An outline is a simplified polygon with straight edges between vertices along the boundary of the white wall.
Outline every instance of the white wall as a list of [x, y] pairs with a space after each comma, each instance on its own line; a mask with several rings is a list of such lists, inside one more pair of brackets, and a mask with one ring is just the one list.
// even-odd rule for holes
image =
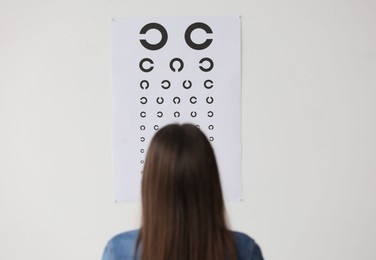
[[259, 242], [267, 259], [292, 260], [331, 260], [376, 259], [376, 203], [375, 199], [376, 173], [376, 2], [372, 0], [311, 0], [307, 1], [287, 0], [240, 0], [236, 1], [212, 0], [173, 1], [119, 0], [12, 1], [0, 0], [0, 259], [14, 260], [23, 259], [99, 259], [106, 241], [117, 232], [137, 227], [139, 223], [140, 204], [113, 204], [112, 199], [111, 156], [111, 79], [109, 33], [109, 17], [135, 15], [197, 15], [240, 14], [243, 18], [243, 103], [244, 203], [227, 204], [232, 228], [249, 233]]

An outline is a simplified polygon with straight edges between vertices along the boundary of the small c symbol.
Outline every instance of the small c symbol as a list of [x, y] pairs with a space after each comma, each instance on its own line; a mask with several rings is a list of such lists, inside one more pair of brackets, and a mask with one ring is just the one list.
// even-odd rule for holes
[[213, 81], [211, 80], [206, 80], [204, 83], [204, 87], [208, 89], [211, 89], [213, 86]]
[[174, 97], [173, 102], [175, 104], [179, 104], [181, 100], [180, 99], [179, 97]]
[[193, 104], [197, 103], [197, 98], [194, 96], [193, 95], [190, 99], [191, 104]]
[[[183, 61], [179, 58], [175, 58], [171, 60], [170, 63], [170, 69], [175, 72], [178, 71], [178, 72], [182, 71], [182, 70], [184, 66], [184, 65]], [[179, 69], [175, 69], [174, 67], [174, 63], [175, 63], [177, 62], [181, 65], [177, 68]]]
[[156, 100], [158, 104], [162, 104], [164, 101], [163, 97], [158, 97], [157, 100]]
[[140, 83], [141, 90], [142, 89], [148, 89], [149, 85], [149, 82], [146, 80], [142, 80]]
[[170, 88], [171, 84], [170, 81], [166, 80], [164, 80], [161, 82], [161, 86], [163, 89], [167, 89]]
[[140, 100], [141, 105], [142, 104], [146, 104], [147, 102], [147, 98], [145, 97], [141, 97]]
[[[152, 60], [149, 58], [145, 58], [141, 60], [139, 64], [139, 68], [144, 72], [151, 72], [153, 70], [154, 66], [151, 66], [154, 64], [153, 60]], [[147, 62], [151, 64], [149, 67], [150, 68], [145, 68], [144, 65], [145, 62]]]
[[[190, 80], [186, 80], [182, 82], [184, 83], [182, 84], [185, 89], [190, 89], [192, 86], [192, 82]], [[188, 83], [188, 85], [185, 84]]]
[[200, 65], [199, 68], [204, 72], [208, 72], [212, 70], [214, 66], [214, 64], [212, 60], [210, 58], [206, 57], [204, 58], [202, 58], [199, 62], [199, 64], [201, 64], [206, 61], [209, 62], [209, 67], [205, 68], [204, 66]]

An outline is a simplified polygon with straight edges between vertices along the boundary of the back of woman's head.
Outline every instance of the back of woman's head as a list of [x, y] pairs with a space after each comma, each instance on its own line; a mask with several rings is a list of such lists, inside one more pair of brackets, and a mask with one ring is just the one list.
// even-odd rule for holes
[[141, 234], [142, 248], [142, 259], [152, 259], [156, 260], [169, 259], [224, 259], [224, 247], [230, 256], [232, 251], [227, 232], [224, 211], [224, 206], [218, 170], [213, 150], [205, 135], [195, 126], [189, 124], [179, 125], [175, 124], [166, 126], [158, 131], [151, 141], [146, 158], [142, 182], [142, 197], [143, 217]]

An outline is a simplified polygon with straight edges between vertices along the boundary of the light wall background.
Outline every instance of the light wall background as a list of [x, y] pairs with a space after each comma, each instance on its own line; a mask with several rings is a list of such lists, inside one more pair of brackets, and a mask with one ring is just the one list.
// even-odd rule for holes
[[111, 82], [109, 22], [111, 16], [210, 15], [234, 14], [242, 16], [243, 78], [243, 175], [244, 202], [226, 204], [232, 228], [251, 234], [261, 246], [266, 259], [291, 260], [331, 260], [376, 259], [376, 29], [376, 0], [232, 0], [162, 0], [158, 1], [136, 0], [78, 0], [52, 1], [0, 0], [0, 259], [15, 260], [23, 259], [64, 260], [100, 259], [105, 242], [118, 232], [139, 227], [140, 204], [114, 204], [112, 198], [111, 153]]

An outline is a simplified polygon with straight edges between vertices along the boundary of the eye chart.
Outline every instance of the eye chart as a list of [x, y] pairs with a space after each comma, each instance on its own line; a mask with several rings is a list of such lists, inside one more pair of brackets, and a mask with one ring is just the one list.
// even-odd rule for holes
[[139, 17], [117, 18], [111, 20], [113, 104], [113, 151], [114, 193], [115, 201], [120, 202], [140, 201], [141, 191], [141, 181], [144, 161], [151, 138], [157, 130], [169, 123], [193, 123], [204, 132], [214, 148], [219, 168], [225, 201], [238, 201], [242, 199], [241, 173], [241, 29], [239, 16], [209, 16], [207, 17]]

